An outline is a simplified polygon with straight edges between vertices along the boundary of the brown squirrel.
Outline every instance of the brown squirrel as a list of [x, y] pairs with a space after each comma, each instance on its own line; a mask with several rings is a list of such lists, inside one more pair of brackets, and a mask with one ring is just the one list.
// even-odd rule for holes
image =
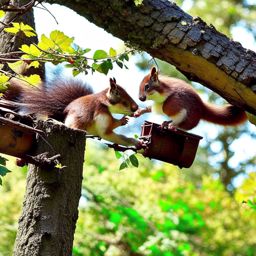
[[[92, 93], [92, 89], [88, 85], [84, 85], [81, 81], [57, 81], [50, 86], [42, 83], [39, 87], [34, 87], [22, 85], [18, 80], [11, 80], [11, 84], [4, 96], [5, 100], [16, 100], [16, 102], [12, 102], [13, 106], [17, 106], [20, 113], [27, 114], [43, 115], [64, 122], [65, 125], [71, 128], [84, 130], [92, 135], [98, 136], [114, 143], [126, 146], [131, 145], [140, 148], [142, 143], [138, 140], [115, 133], [113, 130], [118, 127], [127, 124], [128, 119], [125, 115], [131, 116], [139, 108], [136, 103], [121, 86], [117, 85], [115, 79], [110, 79], [110, 87], [98, 93]], [[112, 113], [121, 114], [125, 114], [121, 119], [117, 119], [112, 116]]]
[[163, 127], [168, 124], [168, 128], [173, 128], [177, 127], [185, 130], [189, 130], [197, 126], [201, 119], [217, 124], [224, 125], [237, 125], [246, 121], [247, 117], [244, 111], [236, 106], [230, 105], [219, 107], [202, 101], [202, 100], [195, 90], [188, 84], [184, 81], [176, 78], [164, 76], [159, 76], [155, 67], [153, 67], [148, 75], [144, 77], [140, 85], [139, 94], [140, 101], [151, 100], [155, 101], [152, 107], [138, 110], [135, 114], [137, 117], [144, 113], [154, 111], [158, 113], [167, 115], [172, 121], [163, 123]]

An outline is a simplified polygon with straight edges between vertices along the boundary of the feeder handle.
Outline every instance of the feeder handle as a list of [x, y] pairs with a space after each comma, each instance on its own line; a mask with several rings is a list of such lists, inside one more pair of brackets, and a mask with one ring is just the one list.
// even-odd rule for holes
[[121, 146], [117, 144], [113, 144], [105, 143], [109, 148], [112, 148], [117, 151], [121, 151], [123, 152], [127, 150], [132, 150], [136, 152], [137, 152], [137, 149], [134, 147], [129, 147]]

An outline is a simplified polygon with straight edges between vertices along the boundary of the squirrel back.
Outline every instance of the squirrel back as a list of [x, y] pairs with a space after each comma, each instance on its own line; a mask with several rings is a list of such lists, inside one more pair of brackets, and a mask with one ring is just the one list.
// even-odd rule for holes
[[172, 120], [171, 126], [175, 126], [187, 130], [194, 128], [198, 124], [201, 119], [217, 124], [224, 125], [237, 125], [246, 121], [247, 119], [246, 113], [240, 108], [232, 105], [228, 105], [220, 107], [215, 105], [204, 102], [193, 88], [193, 87], [184, 81], [179, 79], [165, 76], [158, 76], [155, 66], [148, 75], [144, 77], [140, 85], [139, 99], [143, 101], [148, 100], [154, 100], [153, 110], [155, 109], [170, 117]]
[[19, 107], [19, 111], [24, 114], [31, 114], [42, 115], [53, 118], [60, 121], [64, 121], [65, 115], [64, 111], [67, 105], [71, 102], [80, 97], [88, 95], [93, 93], [92, 88], [87, 84], [81, 81], [77, 80], [64, 80], [57, 79], [50, 83], [42, 83], [38, 86], [31, 86], [25, 85], [15, 80], [11, 83], [10, 88], [4, 96], [5, 99], [10, 100], [14, 100], [20, 103]]

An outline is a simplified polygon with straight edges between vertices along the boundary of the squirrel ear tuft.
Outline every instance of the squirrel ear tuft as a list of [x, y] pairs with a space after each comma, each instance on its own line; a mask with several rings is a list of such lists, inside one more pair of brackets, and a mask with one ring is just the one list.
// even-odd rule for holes
[[110, 88], [116, 88], [116, 79], [114, 78], [112, 79], [111, 77], [109, 81], [110, 81]]
[[152, 76], [156, 73], [157, 73], [156, 67], [153, 66], [151, 69], [151, 76]]
[[151, 75], [150, 75], [153, 80], [153, 81], [157, 81], [158, 79], [158, 73], [156, 69], [156, 67], [152, 67], [151, 70]]

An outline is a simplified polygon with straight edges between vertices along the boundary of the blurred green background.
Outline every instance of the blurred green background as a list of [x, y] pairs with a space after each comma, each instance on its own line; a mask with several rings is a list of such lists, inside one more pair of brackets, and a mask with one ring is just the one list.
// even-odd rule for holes
[[[215, 132], [211, 136], [203, 134], [205, 138], [198, 151], [195, 163], [190, 169], [180, 169], [171, 165], [145, 159], [138, 154], [139, 168], [130, 167], [119, 171], [120, 160], [115, 157], [114, 151], [92, 141], [88, 141], [87, 145], [82, 194], [79, 217], [77, 224], [73, 252], [73, 256], [165, 256], [198, 255], [251, 256], [256, 255], [256, 190], [255, 155], [250, 155], [250, 148], [244, 157], [234, 157], [241, 137], [252, 143], [255, 139], [255, 133], [251, 126], [247, 124], [238, 128], [215, 128]], [[199, 16], [209, 24], [212, 23], [219, 30], [231, 37], [242, 31], [253, 41], [256, 37], [256, 11], [255, 0], [244, 1], [240, 0], [189, 0], [177, 1], [178, 5], [194, 16]], [[10, 157], [7, 166], [12, 172], [3, 178], [3, 185], [0, 189], [1, 196], [0, 235], [0, 256], [10, 256], [12, 252], [25, 189], [25, 183], [27, 168], [17, 168]], [[193, 84], [208, 101], [223, 102], [217, 96], [198, 84]], [[162, 73], [183, 78], [174, 68], [162, 62], [157, 62]], [[138, 60], [137, 65], [142, 69], [148, 68], [150, 57], [145, 54]]]

